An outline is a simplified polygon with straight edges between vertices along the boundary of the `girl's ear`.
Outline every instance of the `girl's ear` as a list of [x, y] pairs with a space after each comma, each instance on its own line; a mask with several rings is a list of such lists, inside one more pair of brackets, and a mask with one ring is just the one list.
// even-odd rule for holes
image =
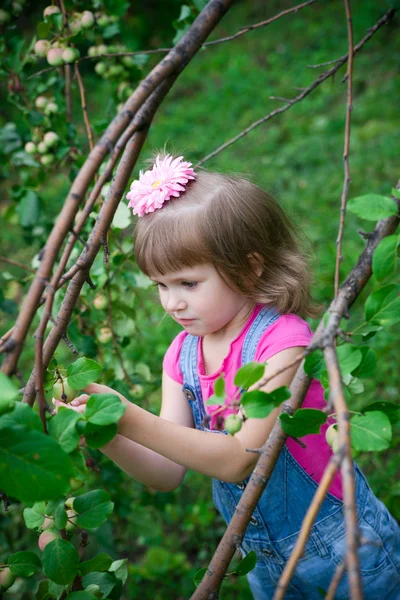
[[258, 277], [262, 275], [264, 268], [264, 259], [259, 253], [255, 252], [247, 255], [251, 268], [254, 274]]

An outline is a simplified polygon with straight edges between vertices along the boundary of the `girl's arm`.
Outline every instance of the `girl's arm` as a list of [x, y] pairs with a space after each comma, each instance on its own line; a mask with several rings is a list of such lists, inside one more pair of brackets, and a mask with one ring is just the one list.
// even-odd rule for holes
[[[111, 441], [99, 449], [130, 476], [136, 480], [159, 491], [167, 492], [176, 489], [182, 482], [186, 472], [186, 468], [159, 454], [153, 450], [145, 447], [121, 434], [117, 434]], [[180, 427], [189, 428], [194, 427], [192, 413], [185, 397], [181, 398], [178, 396], [173, 404], [164, 402], [161, 409], [160, 416], [167, 420], [175, 421]], [[90, 384], [85, 391], [90, 394], [99, 393], [112, 393], [118, 395], [121, 400], [128, 408], [133, 406], [125, 397], [107, 386], [96, 384]], [[77, 398], [70, 406], [79, 406], [79, 411], [84, 411], [86, 402], [89, 396], [85, 394]], [[165, 377], [163, 377], [163, 398], [167, 397]]]
[[[182, 401], [186, 402], [180, 385], [164, 374], [163, 409], [160, 418], [133, 404], [129, 404], [119, 423], [119, 434], [186, 468], [189, 468], [217, 479], [232, 483], [239, 483], [252, 472], [258, 458], [257, 453], [247, 452], [245, 448], [258, 448], [264, 444], [272, 428], [279, 413], [279, 407], [264, 419], [247, 419], [239, 432], [235, 436], [206, 432], [190, 428], [171, 416], [175, 414], [176, 406], [181, 406]], [[269, 359], [266, 373], [274, 371], [290, 362], [298, 355], [301, 348], [295, 347], [284, 350]], [[262, 389], [267, 392], [283, 385], [289, 386], [297, 369], [296, 365], [277, 376]]]
[[[119, 435], [101, 450], [133, 477], [144, 483], [161, 491], [172, 490], [180, 484], [187, 468], [230, 483], [239, 483], [251, 473], [258, 459], [258, 455], [253, 452], [247, 452], [246, 448], [259, 448], [264, 444], [279, 414], [279, 407], [264, 419], [247, 419], [238, 433], [234, 436], [207, 432], [193, 429], [193, 421], [190, 409], [180, 385], [164, 373], [163, 378], [163, 401], [160, 416], [156, 416], [133, 404], [117, 393], [128, 407], [117, 425]], [[269, 359], [266, 373], [275, 371], [292, 361], [299, 353], [302, 347], [293, 347], [280, 352]], [[262, 389], [267, 392], [284, 385], [290, 384], [298, 367], [294, 366], [277, 376]], [[85, 389], [88, 394], [110, 392], [110, 387], [92, 384]], [[85, 394], [71, 403], [76, 405], [83, 404], [78, 409], [83, 410], [88, 397]]]

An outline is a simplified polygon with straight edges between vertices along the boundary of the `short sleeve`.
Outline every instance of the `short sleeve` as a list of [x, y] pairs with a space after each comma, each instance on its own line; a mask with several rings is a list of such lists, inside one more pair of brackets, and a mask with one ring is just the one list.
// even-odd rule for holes
[[175, 338], [167, 350], [164, 356], [163, 365], [164, 370], [170, 378], [179, 383], [183, 385], [183, 376], [179, 366], [180, 356], [182, 345], [185, 338], [188, 332], [182, 331]]
[[307, 346], [310, 342], [313, 335], [306, 321], [295, 315], [288, 314], [280, 317], [271, 325], [263, 333], [258, 344], [254, 359], [259, 362], [265, 362], [274, 355], [281, 351], [291, 347], [300, 346]]

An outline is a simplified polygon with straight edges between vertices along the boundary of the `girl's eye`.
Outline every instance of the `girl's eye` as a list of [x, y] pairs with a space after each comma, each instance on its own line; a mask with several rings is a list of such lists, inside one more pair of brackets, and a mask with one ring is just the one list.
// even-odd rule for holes
[[154, 281], [153, 286], [160, 288], [158, 289], [165, 289], [168, 287], [164, 284], [159, 282], [155, 282]]
[[183, 281], [182, 284], [185, 287], [191, 289], [195, 288], [197, 284], [197, 282], [193, 282]]

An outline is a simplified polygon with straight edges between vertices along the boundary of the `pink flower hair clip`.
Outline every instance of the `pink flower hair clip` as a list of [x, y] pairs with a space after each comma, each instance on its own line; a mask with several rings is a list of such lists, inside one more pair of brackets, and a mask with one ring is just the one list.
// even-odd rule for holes
[[191, 167], [192, 163], [184, 161], [182, 156], [174, 159], [169, 153], [165, 158], [161, 159], [158, 155], [152, 169], [145, 172], [140, 171], [139, 179], [132, 182], [130, 189], [126, 197], [129, 201], [128, 207], [133, 208], [133, 214], [141, 217], [147, 213], [151, 213], [163, 206], [164, 202], [171, 199], [171, 197], [179, 197], [180, 193], [184, 191], [189, 180], [195, 179], [195, 175], [194, 171]]

